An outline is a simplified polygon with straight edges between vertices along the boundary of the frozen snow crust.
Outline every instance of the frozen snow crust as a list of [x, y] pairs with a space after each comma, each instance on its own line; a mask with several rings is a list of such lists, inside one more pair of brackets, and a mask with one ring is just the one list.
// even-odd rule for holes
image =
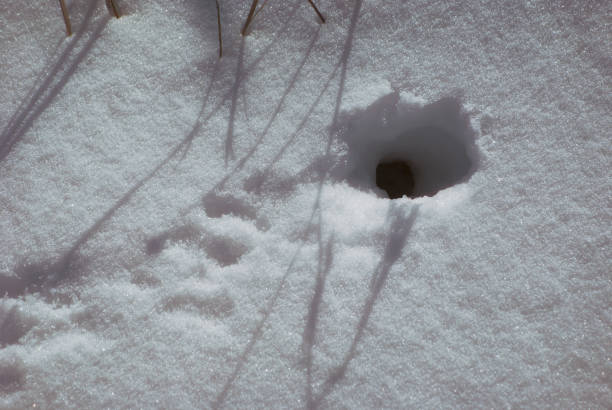
[[[66, 40], [59, 7], [49, 2], [0, 2], [0, 158], [0, 409], [49, 408], [610, 408], [612, 401], [612, 286], [610, 278], [611, 160], [610, 73], [611, 2], [400, 1], [316, 1], [328, 20], [322, 26], [306, 1], [269, 1], [244, 38], [238, 35], [250, 4], [242, 0], [221, 1], [225, 57], [217, 59], [216, 3], [197, 0], [117, 0], [124, 17], [112, 20], [102, 1], [67, 1], [75, 34]], [[374, 181], [378, 162], [399, 159], [409, 163], [414, 174], [415, 198], [388, 199]]]

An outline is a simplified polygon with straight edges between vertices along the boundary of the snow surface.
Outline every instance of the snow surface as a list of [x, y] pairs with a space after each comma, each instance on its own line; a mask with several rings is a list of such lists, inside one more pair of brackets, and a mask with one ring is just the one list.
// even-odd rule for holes
[[[225, 55], [218, 59], [215, 1], [118, 0], [124, 16], [113, 20], [101, 1], [68, 1], [74, 35], [67, 39], [57, 3], [0, 1], [0, 295], [0, 408], [612, 408], [611, 147], [611, 1], [544, 1], [318, 0], [327, 22], [321, 25], [306, 1], [269, 1], [245, 37], [239, 35], [250, 1], [220, 1]], [[412, 163], [420, 198], [390, 200], [374, 185], [376, 163], [393, 156]]]

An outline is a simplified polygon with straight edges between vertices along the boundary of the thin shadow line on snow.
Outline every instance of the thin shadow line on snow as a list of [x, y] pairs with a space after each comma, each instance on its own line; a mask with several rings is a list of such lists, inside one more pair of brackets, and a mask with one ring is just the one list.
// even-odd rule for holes
[[[8, 276], [0, 275], [0, 294], [5, 294], [12, 298], [23, 295], [27, 292], [42, 292], [46, 289], [56, 286], [62, 281], [68, 278], [80, 266], [75, 262], [78, 251], [119, 209], [125, 205], [138, 190], [148, 182], [166, 165], [178, 154], [182, 153], [180, 160], [184, 159], [191, 147], [196, 136], [204, 124], [221, 108], [231, 93], [226, 93], [222, 100], [205, 118], [201, 119], [206, 107], [209, 96], [220, 66], [220, 60], [217, 60], [213, 74], [203, 101], [202, 108], [191, 130], [159, 164], [148, 174], [138, 182], [129, 190], [89, 228], [82, 234], [66, 253], [61, 256], [56, 262], [44, 261], [30, 264], [18, 265], [15, 269], [17, 276]], [[274, 45], [276, 41], [271, 41], [266, 48], [246, 69], [243, 74], [247, 74], [257, 66]], [[296, 4], [283, 29], [285, 31], [289, 26], [289, 22], [297, 9]], [[231, 172], [215, 186], [220, 186], [231, 177]], [[104, 25], [99, 30], [103, 29]]]
[[222, 390], [216, 397], [214, 401], [211, 405], [211, 409], [219, 409], [225, 400], [240, 372], [246, 364], [251, 353], [256, 343], [263, 335], [264, 327], [272, 312], [274, 306], [279, 298], [285, 283], [298, 257], [303, 245], [300, 245], [292, 257], [287, 268], [276, 289], [269, 301], [262, 317], [255, 328], [251, 333], [249, 341], [240, 355], [234, 368], [230, 376], [224, 385]]
[[383, 255], [372, 276], [369, 286], [370, 292], [365, 302], [350, 346], [341, 364], [332, 371], [325, 380], [317, 397], [309, 401], [308, 409], [316, 409], [331, 392], [336, 385], [345, 375], [349, 365], [356, 354], [357, 347], [363, 336], [377, 300], [387, 280], [392, 267], [400, 256], [418, 214], [418, 206], [413, 206], [408, 216], [404, 216], [400, 207], [391, 202], [387, 216], [386, 223], [389, 227], [388, 240]]
[[268, 320], [278, 300], [279, 300], [285, 284], [289, 277], [304, 245], [306, 244], [308, 235], [313, 225], [313, 220], [316, 214], [316, 208], [311, 214], [310, 218], [305, 225], [306, 227], [303, 233], [302, 241], [294, 253], [287, 267], [276, 288], [274, 293], [268, 301], [263, 315], [252, 332], [248, 342], [245, 348], [240, 355], [238, 359], [235, 367], [220, 393], [217, 396], [211, 406], [212, 409], [219, 409], [225, 400], [240, 372], [246, 364], [251, 353], [255, 345], [263, 335], [264, 327]]
[[[249, 341], [237, 361], [235, 368], [221, 391], [217, 396], [211, 406], [214, 410], [220, 408], [243, 367], [245, 366], [249, 356], [255, 345], [263, 334], [263, 328], [279, 298], [286, 282], [313, 226], [313, 221], [316, 215], [320, 210], [320, 203], [323, 186], [328, 170], [321, 171], [321, 177], [312, 211], [305, 228], [303, 240], [293, 256], [274, 293], [267, 304], [264, 314], [255, 328]], [[344, 49], [339, 64], [334, 69], [322, 91], [298, 128], [302, 128], [323, 95], [339, 66], [342, 66], [332, 125], [332, 132], [336, 127], [346, 79], [347, 70], [356, 24], [358, 19], [362, 1], [358, 0], [354, 9]], [[326, 156], [330, 153], [333, 140], [333, 134], [329, 137], [326, 149]], [[291, 142], [287, 142], [278, 154], [281, 155]], [[294, 137], [300, 132], [296, 130]]]
[[342, 66], [340, 75], [339, 86], [339, 90], [337, 95], [332, 124], [332, 128], [334, 131], [337, 124], [338, 118], [342, 100], [347, 74], [348, 65], [352, 48], [355, 30], [360, 14], [362, 4], [362, 0], [356, 0], [347, 36], [341, 57]]
[[201, 119], [206, 109], [208, 100], [209, 100], [212, 89], [220, 69], [220, 60], [217, 60], [214, 67], [213, 73], [205, 94], [202, 100], [202, 105], [191, 130], [180, 144], [184, 145], [182, 154], [179, 160], [179, 163], [183, 161], [191, 148], [194, 140], [199, 131], [202, 127], [217, 111], [217, 109], [213, 109], [203, 120]]
[[[318, 203], [317, 201], [309, 219], [306, 224], [306, 228], [303, 234], [303, 240], [294, 253], [283, 276], [280, 280], [264, 311], [264, 315], [257, 324], [255, 328], [251, 333], [251, 338], [238, 358], [235, 367], [220, 393], [217, 396], [211, 406], [214, 410], [220, 408], [230, 391], [241, 370], [245, 366], [252, 351], [256, 343], [261, 337], [263, 333], [264, 327], [274, 308], [284, 288], [285, 284], [302, 249], [306, 241], [308, 234], [312, 227], [312, 221], [316, 214], [316, 209]], [[291, 142], [299, 133], [318, 104], [325, 93], [339, 66], [337, 64], [336, 67], [325, 84], [321, 92], [310, 107], [301, 123], [299, 124], [292, 137], [281, 149], [275, 158], [279, 158]], [[212, 193], [215, 187], [208, 192]], [[275, 162], [273, 161], [270, 166]]]
[[[295, 3], [291, 11], [280, 30], [276, 33], [275, 37], [248, 67], [244, 69], [244, 58], [246, 37], [241, 35], [239, 52], [234, 84], [230, 90], [231, 100], [230, 111], [224, 149], [224, 159], [227, 166], [229, 160], [235, 158], [233, 147], [234, 137], [234, 130], [238, 105], [239, 91], [243, 81], [246, 76], [270, 51], [276, 42], [289, 28], [294, 16], [298, 9], [298, 3]], [[268, 123], [268, 127], [273, 122], [280, 108], [280, 103], [275, 114], [274, 112], [273, 119]], [[247, 155], [241, 160], [240, 167], [242, 167], [250, 155]], [[310, 46], [307, 54], [304, 59], [304, 63], [310, 54], [313, 46]], [[318, 35], [318, 29], [317, 34], [313, 40], [313, 45]], [[255, 151], [253, 147], [251, 154]], [[281, 104], [285, 97], [282, 97]], [[264, 133], [267, 133], [267, 128]], [[302, 63], [300, 71], [303, 65]], [[293, 86], [293, 81], [291, 87]]]
[[[234, 83], [232, 87], [224, 94], [221, 100], [207, 116], [208, 119], [222, 108], [229, 98], [231, 102], [230, 111], [230, 118], [228, 122], [228, 129], [226, 134], [224, 152], [224, 159], [227, 166], [229, 159], [234, 157], [233, 147], [235, 118], [238, 109], [237, 107], [240, 96], [239, 92], [243, 81], [259, 64], [272, 49], [280, 37], [287, 32], [289, 28], [294, 16], [298, 9], [299, 4], [295, 3], [291, 11], [280, 30], [275, 34], [274, 39], [270, 41], [251, 63], [247, 64], [243, 63], [246, 44], [245, 38], [241, 36], [240, 43], [239, 56]], [[236, 169], [234, 169], [219, 183], [214, 186], [216, 187], [222, 186]], [[242, 158], [240, 161], [240, 167], [242, 167], [248, 158]], [[186, 153], [182, 157], [184, 160]]]
[[[0, 162], [7, 156], [15, 145], [25, 134], [30, 128], [34, 122], [60, 92], [75, 72], [78, 66], [90, 51], [111, 17], [106, 16], [97, 24], [81, 48], [69, 62], [72, 52], [86, 32], [87, 25], [92, 18], [96, 7], [96, 1], [91, 1], [80, 29], [53, 65], [51, 69], [35, 92], [31, 96], [30, 101], [26, 105], [21, 104], [17, 111], [13, 114], [8, 123], [0, 135]], [[63, 73], [59, 74], [63, 67]]]
[[251, 183], [248, 190], [260, 195], [263, 185], [271, 173], [273, 167], [282, 157], [286, 151], [297, 138], [312, 115], [314, 111], [327, 91], [331, 82], [335, 77], [340, 66], [340, 62], [338, 62], [324, 84], [321, 91], [313, 102], [296, 128], [287, 140], [275, 155], [262, 170], [257, 171], [257, 175], [251, 175]]
[[[56, 286], [62, 281], [70, 277], [79, 266], [76, 260], [79, 249], [100, 230], [104, 223], [111, 219], [118, 209], [127, 204], [134, 194], [148, 182], [177, 155], [182, 152], [180, 160], [184, 159], [191, 147], [194, 139], [202, 127], [223, 105], [230, 96], [232, 90], [224, 95], [222, 100], [206, 117], [202, 119], [212, 87], [219, 69], [219, 60], [217, 60], [213, 74], [203, 101], [202, 108], [191, 130], [153, 170], [139, 181], [129, 190], [89, 228], [82, 234], [66, 253], [61, 256], [56, 262], [45, 261], [31, 264], [19, 265], [15, 268], [16, 277], [0, 275], [0, 294], [5, 294], [12, 298], [23, 295], [27, 292], [42, 292], [46, 289]], [[86, 44], [77, 56], [79, 57], [70, 68], [70, 75], [74, 72], [78, 64], [85, 56], [110, 18], [107, 18], [96, 28]], [[27, 110], [36, 104], [36, 100], [51, 84], [52, 78], [62, 66], [59, 60], [51, 73], [35, 94], [24, 115], [27, 116]], [[241, 74], [245, 75], [252, 71], [272, 48], [277, 41], [273, 40], [266, 47], [257, 57]], [[288, 29], [293, 16], [299, 7], [295, 4], [282, 29], [277, 33], [276, 39]], [[61, 87], [55, 86], [53, 95], [45, 99], [47, 106], [69, 79], [69, 75], [61, 78]], [[231, 176], [233, 172], [222, 179], [215, 188], [223, 185]], [[65, 59], [70, 50], [66, 50], [60, 59]], [[89, 11], [93, 14], [93, 2]], [[84, 28], [89, 19], [85, 19]], [[82, 37], [83, 32], [77, 34]], [[240, 165], [244, 165], [245, 159]]]
[[[261, 144], [275, 120], [280, 112], [286, 98], [290, 94], [298, 80], [301, 71], [305, 65], [315, 46], [318, 36], [319, 30], [318, 28], [298, 68], [286, 88], [283, 95], [279, 101], [271, 118], [266, 125], [257, 140], [250, 149], [236, 164], [232, 169], [201, 197], [205, 199], [219, 189], [222, 189], [232, 176], [236, 174], [253, 155]], [[270, 164], [269, 167], [280, 158], [288, 145], [292, 142], [304, 126], [323, 96], [335, 74], [337, 66], [325, 84], [321, 92], [310, 107], [305, 116], [286, 143]], [[186, 208], [179, 215], [184, 216], [200, 205], [200, 201]], [[217, 111], [221, 107], [217, 106], [213, 113]]]
[[[232, 176], [236, 174], [253, 155], [261, 144], [279, 113], [283, 105], [285, 100], [295, 86], [300, 73], [313, 50], [317, 39], [319, 31], [317, 30], [297, 70], [291, 79], [278, 103], [272, 116], [256, 141], [248, 152], [243, 157], [239, 159], [235, 166], [208, 191], [202, 198], [206, 198], [217, 190], [222, 188]], [[234, 117], [237, 104], [238, 93], [240, 78], [253, 69], [261, 60], [273, 43], [272, 41], [268, 46], [246, 70], [238, 70], [236, 77], [236, 82], [230, 91], [224, 98], [206, 118], [207, 120], [220, 109], [227, 98], [232, 94], [232, 107], [230, 110], [230, 119], [228, 123], [228, 132], [226, 137], [225, 156], [225, 162], [227, 165], [229, 153], [233, 156], [232, 142]], [[181, 216], [185, 215], [201, 203], [199, 202], [189, 207], [181, 212]], [[242, 39], [239, 59], [243, 58], [244, 39]], [[188, 151], [184, 151], [181, 160], [185, 157]], [[239, 63], [239, 67], [244, 63]]]
[[318, 239], [319, 245], [319, 253], [317, 274], [312, 298], [309, 307], [305, 326], [302, 339], [302, 350], [307, 373], [306, 390], [306, 400], [307, 408], [314, 407], [312, 378], [313, 356], [313, 349], [315, 342], [316, 330], [325, 288], [327, 278], [331, 269], [333, 262], [333, 242], [334, 238], [333, 233], [324, 246], [321, 229], [322, 222], [320, 213], [319, 216]]
[[298, 10], [301, 2], [296, 2], [284, 22], [283, 25], [274, 36], [274, 39], [269, 42], [265, 48], [247, 68], [245, 71], [247, 73], [251, 72], [263, 59], [271, 51], [273, 47], [280, 38], [292, 27], [291, 25], [294, 21], [294, 17]]
[[[45, 78], [45, 71], [44, 67], [42, 71], [38, 76], [30, 88], [26, 95], [22, 100], [17, 108], [8, 120], [4, 128], [0, 134], [0, 148], [2, 144], [3, 134], [8, 134], [8, 130], [15, 127], [15, 123], [22, 120], [24, 115], [27, 114], [28, 109], [26, 107], [31, 104], [35, 93], [40, 92], [41, 84], [48, 80], [49, 73]], [[67, 40], [63, 37], [56, 45], [48, 60], [52, 60], [54, 56], [56, 56], [63, 43]], [[53, 68], [59, 67], [59, 61], [61, 57], [53, 63]], [[72, 44], [79, 33], [77, 33], [71, 40]], [[66, 53], [66, 50], [71, 46], [70, 45], [61, 53]], [[45, 66], [51, 65], [48, 62]]]
[[187, 150], [203, 124], [200, 119], [205, 109], [209, 94], [220, 64], [217, 62], [200, 112], [191, 130], [170, 152], [157, 166], [135, 184], [110, 208], [75, 241], [69, 250], [65, 253], [55, 262], [44, 262], [20, 266], [16, 267], [17, 278], [0, 277], [0, 284], [3, 288], [2, 292], [7, 293], [10, 298], [22, 295], [27, 291], [44, 293], [45, 290], [56, 286], [61, 282], [69, 278], [78, 267], [77, 258], [79, 249], [96, 234], [107, 221], [111, 219], [118, 210], [130, 201], [134, 194], [147, 183], [178, 154]]
[[111, 219], [118, 210], [128, 203], [134, 194], [148, 182], [182, 150], [199, 130], [201, 124], [197, 124], [190, 133], [151, 171], [134, 185], [110, 208], [74, 242], [70, 249], [56, 262], [51, 264], [45, 263], [22, 266], [15, 269], [21, 282], [18, 287], [8, 292], [8, 296], [13, 297], [21, 295], [27, 291], [44, 293], [45, 290], [56, 286], [64, 280], [69, 279], [78, 266], [75, 262], [80, 248], [95, 235], [106, 222]]
[[[332, 122], [331, 130], [326, 147], [325, 158], [330, 156], [335, 133], [337, 128], [340, 108], [343, 97], [349, 59], [352, 47], [355, 28], [359, 17], [362, 0], [357, 0], [354, 8], [343, 52], [340, 58], [341, 68], [339, 83]], [[312, 221], [317, 211], [320, 211], [320, 204], [324, 183], [328, 176], [329, 168], [327, 167], [319, 170], [321, 174], [312, 214], [310, 220]], [[307, 227], [307, 232], [309, 231]]]
[[227, 166], [229, 159], [234, 159], [233, 143], [234, 135], [234, 126], [237, 107], [238, 95], [243, 75], [245, 38], [241, 37], [234, 85], [232, 86], [231, 93], [231, 103], [229, 115], [227, 132], [225, 142], [224, 159]]
[[[257, 150], [265, 138], [280, 112], [284, 104], [286, 99], [295, 86], [304, 67], [313, 50], [318, 38], [319, 28], [312, 37], [311, 41], [297, 69], [290, 80], [282, 95], [265, 127], [264, 127], [256, 141], [251, 148], [238, 162], [234, 168], [233, 172], [235, 172], [242, 168], [244, 165], [252, 156]], [[218, 187], [221, 187], [225, 184], [218, 184]]]
[[[331, 130], [326, 147], [325, 157], [327, 158], [331, 155], [331, 150], [334, 138], [334, 134], [337, 130], [340, 109], [343, 97], [349, 60], [353, 42], [355, 28], [360, 14], [362, 0], [357, 0], [355, 4], [344, 48], [340, 59], [341, 63], [341, 69], [339, 83], [332, 122]], [[314, 207], [313, 214], [319, 209], [323, 185], [328, 175], [329, 170], [327, 167], [321, 170], [321, 178], [320, 180]]]

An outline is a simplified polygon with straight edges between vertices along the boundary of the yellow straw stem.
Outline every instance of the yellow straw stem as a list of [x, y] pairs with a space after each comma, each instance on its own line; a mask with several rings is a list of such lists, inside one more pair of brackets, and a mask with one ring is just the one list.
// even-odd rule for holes
[[72, 32], [70, 20], [67, 8], [64, 0], [59, 0], [61, 9], [66, 27], [67, 35], [71, 37]]
[[244, 36], [253, 18], [258, 2], [258, 0], [253, 0], [250, 10], [242, 30], [241, 33]]
[[220, 12], [220, 8], [218, 0], [215, 0], [216, 2], [217, 15], [218, 29], [219, 50], [219, 58], [221, 58], [223, 54], [222, 43], [222, 32], [221, 25]]
[[114, 0], [108, 0], [108, 3], [113, 14], [116, 18], [119, 18], [120, 16], [119, 10], [117, 6], [116, 5]]
[[308, 0], [308, 1], [320, 19], [322, 23], [325, 23], [325, 19], [324, 17], [318, 9], [314, 3], [313, 0]]

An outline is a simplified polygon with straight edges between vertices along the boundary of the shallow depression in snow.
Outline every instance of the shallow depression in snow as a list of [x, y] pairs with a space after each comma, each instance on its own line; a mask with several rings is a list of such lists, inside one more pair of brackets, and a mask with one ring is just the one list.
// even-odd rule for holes
[[454, 98], [445, 98], [427, 105], [407, 95], [392, 93], [381, 98], [366, 108], [352, 111], [346, 114], [340, 130], [340, 140], [344, 146], [340, 148], [339, 160], [333, 167], [332, 176], [340, 180], [346, 180], [351, 186], [392, 198], [432, 196], [441, 190], [468, 180], [477, 169], [479, 156], [474, 141], [475, 133], [470, 124], [469, 117], [462, 108], [460, 101]]

